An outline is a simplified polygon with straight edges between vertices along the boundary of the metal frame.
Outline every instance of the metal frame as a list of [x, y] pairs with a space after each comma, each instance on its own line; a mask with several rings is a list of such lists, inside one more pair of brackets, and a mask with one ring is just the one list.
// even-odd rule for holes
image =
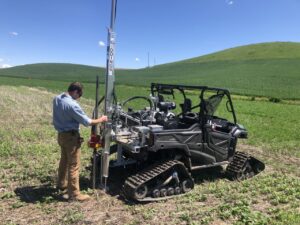
[[[157, 94], [161, 93], [160, 91], [164, 89], [178, 89], [183, 95], [185, 100], [186, 98], [186, 96], [184, 92], [184, 89], [197, 90], [201, 90], [200, 99], [202, 104], [203, 102], [204, 104], [204, 92], [207, 91], [217, 91], [217, 92], [221, 91], [227, 96], [232, 112], [233, 117], [235, 125], [237, 122], [236, 116], [232, 101], [230, 94], [230, 93], [227, 89], [204, 86], [182, 85], [170, 84], [151, 83], [151, 93], [154, 97], [155, 92], [159, 93]], [[201, 109], [200, 113], [200, 117], [204, 118], [204, 113], [203, 109], [204, 107], [200, 105], [200, 109]]]

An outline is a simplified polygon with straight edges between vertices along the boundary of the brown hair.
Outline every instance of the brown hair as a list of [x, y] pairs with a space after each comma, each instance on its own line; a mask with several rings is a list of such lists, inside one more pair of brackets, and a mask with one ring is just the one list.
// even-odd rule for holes
[[72, 92], [77, 90], [80, 94], [81, 93], [83, 89], [83, 85], [79, 82], [74, 82], [70, 84], [68, 88], [68, 92]]

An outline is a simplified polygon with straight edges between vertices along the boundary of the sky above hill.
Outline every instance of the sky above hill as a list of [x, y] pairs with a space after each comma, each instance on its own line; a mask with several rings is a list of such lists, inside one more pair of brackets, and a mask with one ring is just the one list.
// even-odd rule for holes
[[[116, 68], [140, 68], [148, 66], [148, 57], [150, 66], [191, 58], [232, 47], [261, 42], [286, 41], [300, 42], [300, 0], [118, 0], [116, 28], [117, 37], [116, 54]], [[0, 68], [18, 65], [42, 62], [50, 62], [73, 63], [100, 66], [105, 66], [106, 58], [107, 29], [109, 25], [111, 0], [53, 0], [49, 1], [35, 0], [1, 0], [0, 5]]]

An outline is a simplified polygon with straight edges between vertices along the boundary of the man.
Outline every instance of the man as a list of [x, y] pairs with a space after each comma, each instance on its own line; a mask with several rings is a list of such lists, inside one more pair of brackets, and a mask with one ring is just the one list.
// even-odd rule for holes
[[80, 193], [79, 182], [80, 153], [81, 142], [84, 140], [80, 137], [79, 130], [79, 125], [89, 126], [98, 124], [99, 123], [107, 121], [107, 116], [103, 116], [97, 119], [90, 119], [83, 111], [76, 100], [82, 96], [83, 92], [83, 86], [78, 82], [72, 82], [68, 88], [68, 91], [57, 96], [53, 100], [53, 124], [58, 133], [58, 143], [61, 148], [61, 157], [59, 165], [58, 178], [58, 183], [57, 187], [63, 192], [68, 194], [69, 200], [85, 201], [91, 198], [87, 195]]

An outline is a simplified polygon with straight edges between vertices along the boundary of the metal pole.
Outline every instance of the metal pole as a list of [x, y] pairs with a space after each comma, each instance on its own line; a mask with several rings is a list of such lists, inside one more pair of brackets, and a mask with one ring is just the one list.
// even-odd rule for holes
[[107, 48], [107, 56], [106, 75], [105, 84], [106, 82], [105, 103], [105, 113], [108, 117], [108, 121], [105, 124], [104, 136], [104, 140], [105, 144], [101, 159], [101, 176], [100, 183], [103, 188], [103, 178], [104, 180], [104, 189], [106, 189], [106, 185], [109, 174], [109, 162], [110, 148], [112, 128], [113, 99], [114, 93], [114, 84], [115, 80], [114, 67], [115, 42], [115, 35], [114, 31], [116, 11], [116, 0], [112, 0], [111, 11], [111, 20], [110, 27], [108, 30], [108, 42], [109, 44]]
[[[93, 153], [93, 169], [92, 173], [93, 173], [92, 181], [93, 189], [97, 188], [96, 187], [96, 171], [98, 166], [97, 163], [97, 148], [94, 148]], [[96, 102], [93, 117], [95, 119], [99, 118], [98, 117], [98, 107], [99, 89], [99, 76], [97, 76], [96, 79], [96, 98], [95, 96]], [[97, 127], [95, 124], [92, 128], [92, 135], [97, 135]]]

